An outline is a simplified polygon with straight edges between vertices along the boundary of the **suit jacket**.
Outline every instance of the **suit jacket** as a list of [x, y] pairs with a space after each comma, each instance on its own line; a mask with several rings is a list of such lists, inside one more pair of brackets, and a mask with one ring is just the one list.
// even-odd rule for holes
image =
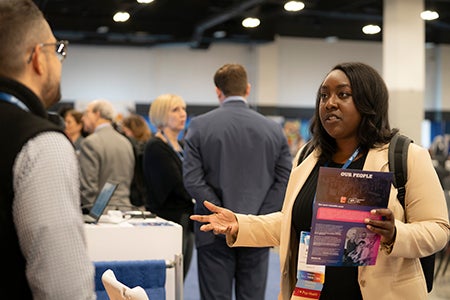
[[97, 130], [85, 138], [81, 145], [79, 157], [81, 176], [80, 175], [81, 187], [80, 185], [82, 206], [92, 205], [97, 195], [104, 184], [108, 179], [119, 184], [105, 212], [110, 209], [131, 209], [131, 203], [129, 198], [130, 194], [130, 187], [134, 172], [134, 168], [135, 160], [132, 146], [128, 139], [117, 131], [112, 126], [109, 125], [95, 129]]
[[[288, 178], [292, 165], [292, 160], [286, 138], [283, 133], [282, 126], [249, 108], [247, 102], [240, 100], [231, 100], [224, 103], [218, 108], [192, 119], [185, 138], [185, 158], [183, 162], [184, 183], [187, 190], [196, 201], [195, 214], [208, 214], [202, 203], [205, 200], [240, 213], [249, 214], [263, 214], [280, 210], [283, 201]], [[205, 233], [198, 230], [200, 223], [195, 223], [197, 247], [211, 243], [214, 239], [213, 233], [209, 232]]]
[[[412, 143], [409, 147], [408, 162], [408, 175], [405, 200], [408, 223], [405, 223], [405, 211], [396, 197], [397, 191], [392, 185], [388, 206], [394, 213], [397, 232], [396, 239], [391, 253], [380, 251], [375, 266], [366, 266], [358, 267], [358, 280], [364, 300], [405, 299], [427, 299], [426, 285], [419, 258], [436, 252], [443, 248], [449, 241], [450, 228], [445, 197], [427, 150]], [[292, 259], [298, 250], [298, 241], [292, 226], [292, 208], [298, 193], [317, 162], [316, 150], [299, 165], [293, 168], [288, 185], [282, 211], [264, 216], [255, 216], [237, 215], [239, 230], [236, 241], [228, 240], [229, 246], [280, 246], [281, 291], [278, 299], [289, 300], [296, 282], [297, 262]], [[388, 171], [388, 144], [380, 148], [371, 149], [368, 154], [363, 169], [371, 171]]]

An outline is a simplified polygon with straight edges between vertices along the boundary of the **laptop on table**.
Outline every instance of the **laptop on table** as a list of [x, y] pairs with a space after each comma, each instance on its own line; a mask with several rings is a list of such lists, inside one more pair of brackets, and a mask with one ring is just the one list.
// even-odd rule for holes
[[88, 214], [83, 215], [84, 223], [96, 224], [99, 220], [104, 211], [108, 205], [118, 185], [119, 184], [107, 181], [102, 188], [100, 192], [96, 198], [91, 209]]

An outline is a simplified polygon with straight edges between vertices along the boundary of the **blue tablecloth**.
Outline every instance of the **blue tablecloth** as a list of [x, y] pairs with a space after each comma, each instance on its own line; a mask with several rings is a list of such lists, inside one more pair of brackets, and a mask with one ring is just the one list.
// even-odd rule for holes
[[94, 262], [96, 272], [95, 273], [95, 286], [98, 300], [109, 300], [101, 279], [102, 274], [108, 269], [111, 269], [114, 273], [117, 280], [131, 288], [138, 286], [142, 286], [151, 300], [165, 300], [166, 265], [164, 260], [137, 260], [133, 261], [108, 261]]

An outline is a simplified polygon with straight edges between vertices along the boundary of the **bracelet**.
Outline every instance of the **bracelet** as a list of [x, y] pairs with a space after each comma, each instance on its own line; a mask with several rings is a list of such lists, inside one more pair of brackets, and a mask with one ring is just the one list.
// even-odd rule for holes
[[388, 254], [391, 253], [394, 245], [394, 241], [393, 241], [389, 243], [386, 243], [382, 242], [381, 245], [382, 247]]
[[396, 238], [396, 228], [394, 228], [394, 235], [392, 241], [389, 243], [382, 242], [381, 245], [383, 249], [385, 249], [388, 254], [390, 254], [392, 251]]

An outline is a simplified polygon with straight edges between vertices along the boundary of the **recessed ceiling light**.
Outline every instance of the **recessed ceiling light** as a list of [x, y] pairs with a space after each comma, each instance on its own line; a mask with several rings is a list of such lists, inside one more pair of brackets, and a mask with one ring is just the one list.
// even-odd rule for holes
[[294, 12], [302, 10], [305, 6], [306, 5], [302, 2], [298, 1], [289, 1], [285, 3], [284, 8], [287, 12], [288, 11]]
[[245, 18], [242, 22], [242, 25], [247, 28], [254, 28], [260, 25], [260, 20], [257, 18], [247, 17], [249, 18]]
[[127, 12], [118, 12], [113, 16], [113, 20], [116, 22], [124, 22], [128, 20], [130, 18], [130, 14]]
[[147, 4], [152, 2], [155, 0], [137, 0], [137, 2], [143, 4]]
[[431, 20], [435, 20], [435, 19], [439, 18], [439, 14], [435, 11], [425, 10], [427, 11], [423, 11], [420, 15], [423, 20], [427, 20], [427, 21]]
[[376, 34], [380, 32], [381, 30], [380, 26], [376, 25], [375, 25], [370, 24], [363, 27], [362, 30], [365, 34]]

